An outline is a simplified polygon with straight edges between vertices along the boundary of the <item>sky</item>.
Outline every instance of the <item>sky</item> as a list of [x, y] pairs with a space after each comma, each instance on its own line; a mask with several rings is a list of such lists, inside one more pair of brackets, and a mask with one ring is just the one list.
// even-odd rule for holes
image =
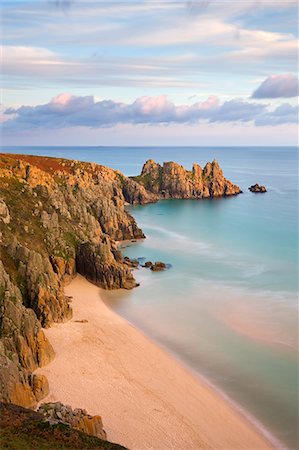
[[297, 2], [293, 0], [198, 0], [90, 1], [86, 0], [26, 1], [0, 1], [2, 54], [1, 82], [2, 88], [0, 116], [1, 126], [1, 145], [151, 145], [237, 146], [246, 145], [297, 145], [298, 115], [298, 15]]

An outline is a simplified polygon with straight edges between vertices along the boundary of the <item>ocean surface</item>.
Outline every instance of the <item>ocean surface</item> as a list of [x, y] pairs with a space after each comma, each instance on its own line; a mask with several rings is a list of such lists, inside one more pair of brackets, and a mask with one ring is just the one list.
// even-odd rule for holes
[[[145, 240], [125, 247], [123, 252], [130, 257], [169, 263], [172, 267], [165, 272], [155, 273], [143, 268], [134, 271], [140, 286], [134, 290], [107, 293], [106, 300], [110, 306], [171, 352], [195, 372], [203, 376], [252, 417], [288, 449], [298, 449], [298, 377], [297, 354], [298, 310], [298, 156], [296, 147], [234, 147], [139, 148], [99, 147], [9, 147], [1, 151], [45, 155], [97, 162], [120, 170], [127, 175], [138, 175], [146, 159], [152, 158], [159, 162], [174, 160], [190, 168], [195, 161], [202, 165], [216, 158], [227, 177], [242, 188], [243, 194], [236, 197], [213, 200], [164, 200], [154, 204], [128, 208], [147, 236]], [[256, 182], [267, 185], [267, 194], [253, 194], [246, 188]]]

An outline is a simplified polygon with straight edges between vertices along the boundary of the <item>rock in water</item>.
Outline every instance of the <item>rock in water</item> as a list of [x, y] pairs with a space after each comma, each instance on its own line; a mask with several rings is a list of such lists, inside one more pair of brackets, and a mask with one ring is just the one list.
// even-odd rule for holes
[[143, 267], [150, 268], [154, 265], [153, 264], [151, 261], [147, 261], [145, 262]]
[[251, 186], [248, 188], [251, 192], [256, 193], [263, 193], [267, 192], [267, 190], [265, 186], [259, 185], [257, 182], [256, 184]]
[[144, 165], [140, 176], [132, 177], [133, 180], [141, 185], [149, 192], [155, 195], [157, 200], [163, 198], [199, 199], [209, 197], [216, 197], [236, 195], [241, 192], [240, 188], [225, 178], [221, 169], [216, 160], [211, 163], [207, 163], [203, 170], [198, 164], [194, 164], [192, 171], [188, 171], [181, 165], [174, 162], [164, 162], [162, 167], [153, 160], [148, 160]]
[[156, 262], [149, 268], [153, 271], [162, 271], [166, 269], [167, 267], [165, 263], [158, 261], [160, 262]]

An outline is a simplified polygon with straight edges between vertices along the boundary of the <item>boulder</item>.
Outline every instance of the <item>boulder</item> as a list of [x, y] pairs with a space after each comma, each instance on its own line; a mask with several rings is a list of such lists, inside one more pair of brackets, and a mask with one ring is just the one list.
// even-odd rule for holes
[[136, 259], [131, 259], [128, 257], [124, 257], [124, 263], [128, 265], [129, 267], [136, 268], [139, 266], [139, 261]]
[[43, 403], [38, 409], [38, 413], [42, 414], [44, 418], [50, 421], [50, 423], [60, 422], [68, 425], [85, 433], [89, 435], [98, 437], [106, 441], [106, 433], [103, 427], [101, 416], [97, 415], [93, 416], [89, 415], [85, 410], [78, 408], [73, 410], [70, 406], [62, 404], [60, 401], [55, 403]]
[[165, 263], [158, 261], [160, 262], [156, 262], [149, 268], [153, 271], [162, 271], [166, 269], [167, 267]]
[[257, 182], [256, 184], [251, 186], [248, 188], [251, 192], [256, 193], [263, 193], [267, 192], [267, 190], [265, 186], [259, 185]]
[[146, 261], [143, 266], [143, 267], [150, 268], [154, 265], [153, 264], [151, 261]]

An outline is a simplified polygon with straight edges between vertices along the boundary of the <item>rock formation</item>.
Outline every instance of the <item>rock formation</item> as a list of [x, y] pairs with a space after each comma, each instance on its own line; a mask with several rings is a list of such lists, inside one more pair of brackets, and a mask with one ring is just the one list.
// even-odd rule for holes
[[122, 186], [123, 190], [123, 194], [126, 202], [130, 204], [144, 204], [156, 202], [158, 199], [154, 193], [147, 191], [143, 185], [129, 178], [124, 178]]
[[166, 269], [167, 267], [165, 263], [158, 261], [160, 262], [156, 262], [149, 268], [153, 271], [162, 271]]
[[33, 408], [43, 396], [47, 394], [48, 388], [47, 380], [43, 377], [31, 374], [39, 365], [43, 365], [51, 361], [55, 355], [51, 345], [45, 337], [41, 325], [36, 316], [33, 310], [24, 306], [22, 296], [20, 290], [16, 285], [12, 283], [8, 274], [4, 268], [2, 261], [0, 261], [0, 309], [1, 313], [0, 330], [0, 397], [2, 401], [15, 403], [19, 405], [25, 405]]
[[145, 189], [155, 195], [156, 199], [163, 198], [170, 198], [199, 199], [209, 197], [218, 197], [235, 195], [241, 193], [240, 188], [225, 178], [221, 169], [216, 160], [211, 163], [207, 163], [203, 170], [198, 164], [194, 164], [192, 171], [188, 171], [182, 166], [173, 162], [164, 162], [162, 167], [153, 160], [148, 160], [144, 165], [140, 176], [133, 177], [133, 181], [143, 185]]
[[259, 185], [257, 182], [256, 184], [251, 186], [248, 188], [251, 192], [256, 193], [263, 193], [267, 192], [267, 190], [265, 186]]
[[78, 429], [83, 432], [89, 435], [98, 437], [101, 439], [106, 440], [106, 433], [104, 429], [101, 417], [97, 415], [93, 416], [89, 415], [85, 410], [78, 408], [73, 410], [70, 406], [64, 405], [58, 401], [54, 403], [44, 403], [39, 407], [37, 412], [43, 415], [44, 418], [52, 424], [57, 423], [62, 423], [67, 424], [73, 428]]
[[[106, 289], [124, 288], [130, 289], [137, 285], [130, 270], [116, 246], [115, 240], [136, 239], [144, 237], [132, 216], [125, 211], [125, 199], [122, 191], [125, 178], [118, 172], [99, 165], [59, 159], [19, 155], [0, 155], [0, 363], [0, 400], [24, 406], [34, 407], [48, 392], [47, 379], [31, 374], [36, 368], [48, 363], [55, 355], [41, 328], [70, 319], [72, 314], [69, 300], [64, 294], [63, 285], [70, 281], [77, 271], [94, 283]], [[140, 185], [142, 202], [148, 195]], [[128, 180], [125, 186], [133, 185], [136, 192], [135, 182]]]
[[[196, 198], [226, 196], [241, 193], [240, 189], [225, 178], [217, 162], [209, 163], [203, 169], [195, 163], [191, 172], [172, 162], [165, 163], [161, 166], [152, 160], [145, 162], [140, 177], [128, 178], [119, 172], [97, 164], [35, 156], [1, 154], [0, 159], [0, 387], [0, 400], [30, 407], [35, 406], [48, 392], [47, 379], [32, 374], [36, 368], [50, 362], [55, 355], [41, 328], [48, 327], [54, 322], [62, 322], [71, 319], [72, 310], [63, 288], [78, 272], [97, 285], [105, 289], [130, 288], [137, 286], [131, 271], [137, 264], [124, 258], [116, 245], [116, 241], [144, 238], [143, 233], [125, 207], [126, 203], [141, 204], [157, 201], [161, 198]], [[156, 263], [151, 270], [162, 270], [166, 267]]]

